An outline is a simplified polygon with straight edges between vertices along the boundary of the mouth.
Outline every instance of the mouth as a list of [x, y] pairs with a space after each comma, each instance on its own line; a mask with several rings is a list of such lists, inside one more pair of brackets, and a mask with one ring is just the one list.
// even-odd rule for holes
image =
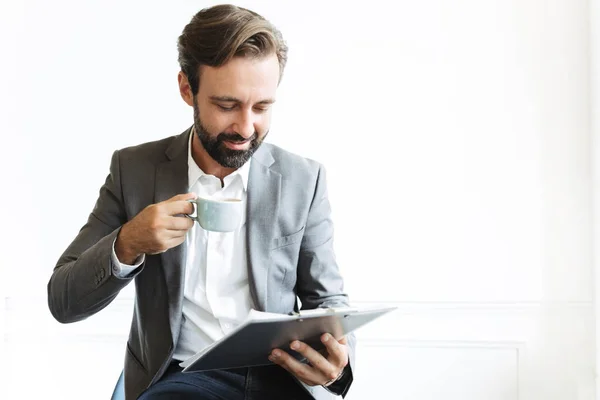
[[226, 140], [222, 142], [229, 148], [233, 150], [247, 150], [250, 145], [250, 140], [248, 140], [241, 142], [234, 142]]

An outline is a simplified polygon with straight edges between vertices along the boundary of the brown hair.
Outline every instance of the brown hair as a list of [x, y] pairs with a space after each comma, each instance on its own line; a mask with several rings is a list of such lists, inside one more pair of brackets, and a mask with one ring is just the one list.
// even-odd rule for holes
[[200, 72], [200, 66], [205, 65], [216, 67], [223, 65], [234, 57], [259, 57], [276, 54], [279, 62], [280, 70], [280, 81], [287, 59], [287, 47], [280, 32], [270, 22], [260, 15], [250, 10], [232, 5], [219, 5], [200, 10], [185, 27], [178, 39], [178, 60], [182, 71], [186, 74], [194, 95], [198, 93]]

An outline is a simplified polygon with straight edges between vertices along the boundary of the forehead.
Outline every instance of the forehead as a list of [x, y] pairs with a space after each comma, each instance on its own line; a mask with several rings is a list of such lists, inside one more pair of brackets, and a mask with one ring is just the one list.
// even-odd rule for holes
[[225, 64], [219, 67], [202, 66], [201, 69], [199, 87], [199, 95], [204, 96], [230, 96], [235, 97], [243, 101], [259, 101], [263, 98], [274, 98], [279, 80], [279, 65], [278, 60], [275, 54], [271, 54], [264, 57], [257, 58], [249, 57], [235, 57]]

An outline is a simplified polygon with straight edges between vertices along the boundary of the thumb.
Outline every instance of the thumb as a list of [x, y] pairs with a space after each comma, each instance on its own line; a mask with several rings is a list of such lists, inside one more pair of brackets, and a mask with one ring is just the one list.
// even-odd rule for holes
[[183, 201], [187, 200], [196, 199], [197, 197], [196, 193], [190, 192], [189, 193], [181, 194], [174, 196], [168, 200], [167, 199], [168, 202], [177, 201]]

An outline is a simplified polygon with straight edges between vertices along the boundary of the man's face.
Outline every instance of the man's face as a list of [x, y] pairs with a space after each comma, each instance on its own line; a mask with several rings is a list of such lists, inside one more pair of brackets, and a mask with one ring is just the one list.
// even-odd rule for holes
[[209, 155], [223, 167], [236, 169], [246, 163], [262, 142], [269, 130], [271, 117], [271, 107], [275, 100], [276, 91], [279, 80], [279, 65], [276, 54], [257, 59], [241, 57], [235, 57], [226, 64], [218, 68], [206, 66], [201, 67], [199, 90], [193, 101], [195, 129], [201, 143]]

